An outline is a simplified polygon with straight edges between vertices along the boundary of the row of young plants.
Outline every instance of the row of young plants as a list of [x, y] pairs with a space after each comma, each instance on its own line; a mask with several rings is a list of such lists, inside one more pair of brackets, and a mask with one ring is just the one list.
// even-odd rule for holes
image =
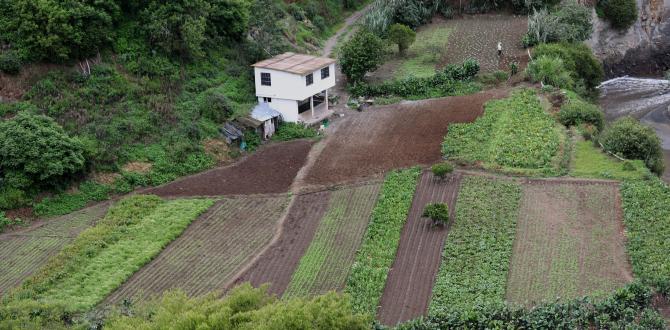
[[[190, 223], [213, 204], [213, 200], [203, 199], [164, 201], [158, 197], [149, 195], [135, 195], [122, 200], [108, 210], [107, 215], [94, 226], [85, 230], [73, 241], [67, 245], [45, 265], [24, 281], [21, 286], [13, 290], [5, 297], [1, 308], [7, 310], [15, 309], [21, 311], [21, 306], [30, 306], [34, 303], [45, 305], [39, 308], [62, 310], [61, 318], [67, 322], [72, 313], [82, 312], [94, 306], [125, 281], [128, 277], [152, 259], [170, 242], [179, 236]], [[5, 315], [6, 319], [0, 319], [0, 324], [22, 317], [22, 313]], [[30, 309], [22, 311], [31, 315]]]
[[501, 100], [495, 100], [488, 102], [485, 106], [485, 113], [473, 123], [462, 123], [450, 125], [448, 133], [442, 145], [442, 151], [445, 157], [451, 160], [468, 163], [483, 162], [483, 167], [498, 168], [514, 172], [523, 171], [527, 173], [548, 174], [558, 174], [561, 170], [560, 148], [566, 144], [565, 132], [555, 121], [551, 116], [544, 111], [534, 90], [530, 89], [515, 91], [511, 97]]
[[464, 178], [459, 191], [454, 222], [444, 246], [441, 264], [433, 289], [433, 293], [429, 309], [429, 315], [440, 315], [452, 310], [466, 310], [475, 306], [504, 305], [506, 284], [515, 236], [519, 204], [522, 192], [519, 185], [511, 181], [500, 180], [473, 176]]
[[421, 172], [420, 168], [414, 168], [395, 171], [388, 174], [383, 185], [376, 205], [372, 213], [369, 225], [361, 246], [358, 251], [347, 281], [345, 292], [351, 295], [354, 312], [362, 312], [375, 315], [379, 302], [381, 298], [388, 274], [394, 260], [399, 243], [402, 228], [406, 221], [416, 188], [417, 181]]

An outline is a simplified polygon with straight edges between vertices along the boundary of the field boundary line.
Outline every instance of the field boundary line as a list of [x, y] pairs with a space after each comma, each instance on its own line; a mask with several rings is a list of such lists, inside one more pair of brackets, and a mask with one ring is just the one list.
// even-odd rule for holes
[[621, 182], [617, 180], [601, 179], [575, 178], [566, 176], [558, 177], [536, 177], [520, 176], [508, 175], [468, 169], [458, 169], [454, 171], [464, 174], [464, 175], [475, 176], [514, 181], [524, 184], [539, 184], [543, 183], [550, 184], [580, 184], [578, 183], [584, 184], [619, 185]]

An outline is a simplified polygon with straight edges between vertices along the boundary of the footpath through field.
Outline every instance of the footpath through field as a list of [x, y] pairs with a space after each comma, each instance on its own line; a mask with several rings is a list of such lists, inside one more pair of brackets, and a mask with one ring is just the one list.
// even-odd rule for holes
[[439, 202], [448, 204], [450, 213], [450, 219], [454, 219], [456, 201], [462, 175], [456, 174], [444, 179], [439, 179], [433, 176], [429, 171], [425, 171], [418, 184], [407, 221], [402, 231], [399, 247], [391, 270], [388, 276], [378, 311], [377, 319], [384, 325], [393, 326], [401, 322], [416, 318], [425, 314], [429, 304], [436, 275], [440, 266], [443, 244], [451, 223], [446, 226], [433, 226], [431, 221], [421, 216], [427, 203]]

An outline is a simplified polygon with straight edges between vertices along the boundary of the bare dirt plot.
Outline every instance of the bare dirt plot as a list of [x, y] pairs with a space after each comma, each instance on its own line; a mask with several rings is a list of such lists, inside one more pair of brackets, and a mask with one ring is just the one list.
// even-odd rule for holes
[[[478, 60], [482, 72], [491, 72], [497, 70], [509, 71], [508, 64], [513, 61], [520, 62], [520, 69], [523, 69], [528, 61], [528, 56], [521, 44], [521, 38], [527, 31], [527, 18], [523, 16], [515, 16], [503, 14], [484, 14], [482, 15], [468, 15], [455, 19], [447, 20], [446, 27], [452, 29], [445, 52], [441, 60], [441, 65], [460, 63], [469, 58], [474, 58]], [[502, 42], [503, 50], [503, 57], [497, 57], [497, 42]]]
[[12, 288], [20, 284], [22, 280], [45, 264], [50, 257], [58, 253], [62, 247], [73, 239], [82, 231], [104, 216], [108, 208], [109, 203], [102, 203], [97, 205], [34, 225], [27, 229], [0, 235], [0, 258], [2, 266], [0, 270], [0, 297]]
[[552, 300], [556, 298], [571, 298], [612, 290], [632, 280], [632, 276], [625, 249], [619, 191], [616, 183], [573, 182], [569, 183], [552, 182], [535, 180], [525, 184], [506, 293], [506, 300], [531, 306], [543, 300]]
[[436, 178], [429, 172], [424, 172], [418, 184], [407, 222], [403, 229], [399, 246], [395, 261], [389, 274], [378, 311], [377, 319], [383, 324], [393, 326], [400, 322], [416, 318], [426, 313], [432, 292], [432, 288], [440, 265], [444, 240], [450, 227], [432, 226], [429, 220], [421, 216], [426, 204], [433, 202], [446, 202], [450, 209], [450, 218], [454, 218], [456, 200], [461, 179], [461, 174], [455, 174], [446, 179], [440, 180]]
[[219, 201], [206, 213], [192, 223], [181, 236], [170, 244], [152, 261], [136, 273], [125, 283], [107, 298], [107, 303], [117, 303], [126, 298], [141, 300], [169, 289], [178, 288], [193, 296], [224, 289], [237, 273], [271, 241], [287, 201], [286, 197], [255, 197], [253, 198], [230, 198]]
[[263, 148], [245, 159], [231, 166], [219, 168], [184, 178], [160, 187], [147, 189], [141, 192], [166, 197], [203, 196], [262, 194], [287, 192], [296, 174], [303, 165], [313, 142], [305, 140], [288, 142], [274, 144]]
[[330, 198], [330, 191], [323, 191], [314, 193], [300, 195], [296, 196], [283, 225], [279, 239], [262, 254], [247, 271], [246, 271], [234, 282], [233, 286], [249, 281], [255, 288], [266, 283], [270, 284], [269, 290], [270, 294], [282, 295], [289, 283], [293, 273], [305, 251], [310, 244], [322, 217], [326, 211]]
[[441, 160], [441, 144], [450, 123], [474, 121], [483, 111], [483, 104], [490, 99], [505, 97], [509, 92], [504, 89], [494, 89], [476, 94], [418, 101], [405, 102], [387, 106], [374, 107], [363, 113], [349, 114], [338, 126], [336, 134], [330, 137], [326, 145], [305, 178], [306, 184], [321, 185], [345, 182], [382, 174], [391, 169], [413, 166], [419, 164], [431, 164]]
[[362, 240], [367, 228], [372, 210], [376, 203], [381, 184], [371, 184], [337, 190], [332, 192], [328, 209], [320, 223], [314, 238], [295, 271], [283, 297], [312, 296], [322, 294], [332, 290], [341, 290], [344, 286], [351, 267], [355, 259], [356, 252]]

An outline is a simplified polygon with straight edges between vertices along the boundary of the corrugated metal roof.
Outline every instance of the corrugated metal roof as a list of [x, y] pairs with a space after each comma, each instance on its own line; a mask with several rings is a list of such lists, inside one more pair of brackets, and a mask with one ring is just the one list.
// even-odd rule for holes
[[260, 103], [255, 106], [250, 115], [250, 117], [254, 119], [262, 122], [273, 118], [281, 116], [281, 113], [275, 110], [270, 107], [269, 103]]
[[335, 62], [335, 60], [327, 57], [318, 57], [309, 55], [292, 53], [293, 52], [287, 52], [269, 59], [258, 62], [252, 65], [254, 67], [263, 68], [281, 71], [303, 75], [305, 75], [327, 66]]

